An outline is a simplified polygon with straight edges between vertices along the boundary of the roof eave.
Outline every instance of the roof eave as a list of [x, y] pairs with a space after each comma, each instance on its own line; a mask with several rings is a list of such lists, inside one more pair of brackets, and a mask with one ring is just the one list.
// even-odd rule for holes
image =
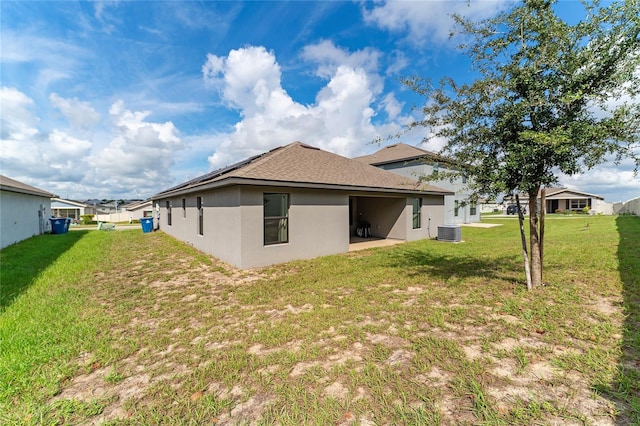
[[399, 188], [391, 188], [372, 186], [364, 186], [307, 182], [269, 180], [265, 179], [256, 179], [236, 177], [231, 177], [220, 180], [200, 185], [168, 192], [159, 193], [151, 197], [152, 200], [156, 200], [203, 191], [238, 185], [273, 186], [312, 189], [322, 189], [348, 191], [387, 193], [419, 195], [454, 195], [454, 192], [443, 190], [409, 188], [405, 189]]
[[11, 192], [20, 193], [22, 194], [38, 196], [46, 198], [56, 198], [59, 196], [45, 191], [38, 192], [40, 191], [34, 191], [22, 188], [19, 188], [11, 186], [4, 185], [0, 185], [0, 190]]
[[70, 205], [77, 207], [81, 207], [85, 208], [90, 207], [92, 207], [88, 205], [83, 203], [76, 202], [69, 200], [62, 199], [56, 196], [52, 197], [50, 198], [52, 198], [52, 202], [57, 202]]

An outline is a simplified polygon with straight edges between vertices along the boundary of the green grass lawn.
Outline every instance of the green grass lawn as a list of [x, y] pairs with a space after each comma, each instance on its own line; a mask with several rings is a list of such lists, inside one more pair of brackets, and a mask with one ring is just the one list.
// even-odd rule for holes
[[161, 233], [80, 231], [36, 237], [0, 251], [0, 424], [70, 424], [100, 422], [111, 424], [334, 424], [345, 425], [402, 424], [640, 424], [640, 217], [549, 218], [547, 228], [544, 287], [528, 293], [524, 284], [517, 220], [485, 218], [502, 226], [487, 229], [463, 227], [463, 244], [427, 240], [247, 271], [233, 269]]

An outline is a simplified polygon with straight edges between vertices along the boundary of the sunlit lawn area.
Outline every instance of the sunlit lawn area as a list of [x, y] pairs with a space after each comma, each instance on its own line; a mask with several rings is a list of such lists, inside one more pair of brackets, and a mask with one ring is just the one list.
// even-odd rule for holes
[[640, 424], [640, 217], [551, 217], [547, 224], [545, 287], [526, 292], [516, 219], [491, 217], [485, 221], [503, 225], [490, 229], [463, 227], [463, 243], [454, 244], [428, 240], [246, 271], [235, 270], [159, 232], [144, 235], [140, 230], [116, 232], [80, 231], [37, 237], [1, 250], [0, 336], [0, 424], [66, 424], [102, 422], [109, 424], [316, 424], [363, 425], [386, 424]]

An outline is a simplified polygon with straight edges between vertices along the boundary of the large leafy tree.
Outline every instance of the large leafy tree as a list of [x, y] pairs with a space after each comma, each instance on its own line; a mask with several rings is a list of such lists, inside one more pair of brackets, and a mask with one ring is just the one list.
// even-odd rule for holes
[[460, 47], [470, 58], [478, 78], [471, 83], [459, 84], [451, 78], [443, 79], [437, 87], [421, 77], [406, 78], [404, 83], [426, 98], [422, 119], [412, 123], [409, 127], [425, 127], [429, 137], [443, 138], [447, 141], [441, 153], [466, 166], [459, 171], [470, 177], [475, 193], [489, 195], [527, 193], [529, 198], [529, 248], [528, 253], [522, 215], [520, 220], [527, 284], [530, 289], [542, 283], [544, 224], [544, 202], [539, 210], [536, 200], [544, 188], [556, 184], [560, 173], [571, 175], [582, 172], [604, 162], [633, 158], [637, 169], [639, 161], [640, 119], [640, 0], [621, 1], [604, 6], [596, 2], [582, 2], [583, 18], [578, 22], [570, 24], [559, 18], [554, 9], [556, 1], [526, 0], [492, 18], [477, 23], [455, 15], [458, 33], [466, 42]]

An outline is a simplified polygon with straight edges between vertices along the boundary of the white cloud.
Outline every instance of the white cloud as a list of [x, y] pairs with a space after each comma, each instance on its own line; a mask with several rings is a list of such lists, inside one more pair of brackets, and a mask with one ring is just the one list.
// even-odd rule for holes
[[82, 62], [93, 56], [92, 52], [85, 48], [67, 42], [28, 33], [19, 33], [8, 30], [2, 30], [2, 49], [0, 49], [0, 61], [8, 63], [32, 63], [37, 64], [36, 86], [44, 91], [49, 84], [75, 75], [82, 66]]
[[24, 176], [46, 178], [51, 181], [64, 181], [81, 179], [83, 175], [84, 164], [93, 144], [89, 141], [77, 138], [62, 130], [54, 129], [50, 133], [41, 132], [38, 128], [40, 120], [31, 109], [35, 107], [34, 101], [16, 89], [3, 87], [0, 92], [2, 107], [1, 123], [3, 127], [0, 154], [3, 171], [10, 176], [18, 179]]
[[35, 105], [33, 100], [17, 89], [4, 86], [0, 88], [0, 101], [2, 112], [0, 116], [0, 126], [3, 140], [10, 139], [25, 140], [37, 134], [38, 118], [32, 113], [31, 108]]
[[60, 111], [74, 128], [86, 130], [96, 125], [100, 119], [100, 115], [89, 103], [80, 101], [76, 98], [69, 99], [65, 99], [59, 96], [55, 93], [52, 93], [49, 97], [51, 104]]
[[370, 73], [376, 73], [378, 70], [378, 64], [381, 53], [377, 50], [372, 48], [367, 48], [353, 52], [346, 51], [336, 46], [330, 41], [323, 41], [316, 44], [307, 46], [303, 49], [302, 54], [303, 59], [317, 63], [316, 75], [326, 79], [330, 78], [335, 74], [338, 67], [345, 66], [355, 69], [362, 69]]
[[89, 164], [98, 171], [103, 181], [111, 182], [129, 190], [139, 192], [146, 190], [148, 194], [170, 181], [170, 171], [176, 151], [183, 148], [183, 144], [179, 136], [179, 132], [172, 122], [158, 123], [146, 121], [151, 112], [145, 111], [139, 112], [128, 110], [123, 101], [119, 100], [111, 106], [109, 113], [114, 126], [115, 134], [108, 145], [92, 155], [89, 159]]
[[102, 31], [108, 34], [112, 33], [116, 27], [112, 22], [120, 23], [119, 19], [115, 18], [116, 14], [107, 13], [108, 8], [113, 7], [117, 7], [121, 3], [117, 0], [113, 1], [100, 0], [93, 3], [94, 7], [94, 15], [95, 19], [101, 23], [102, 27]]
[[404, 104], [398, 101], [393, 93], [387, 94], [382, 102], [382, 106], [383, 106], [390, 120], [394, 120], [401, 112], [403, 108]]
[[487, 18], [493, 16], [509, 2], [504, 0], [468, 1], [399, 1], [395, 0], [376, 3], [370, 10], [363, 6], [362, 10], [364, 21], [393, 32], [405, 32], [409, 40], [417, 44], [421, 44], [427, 41], [442, 42], [447, 40], [452, 29], [454, 22], [451, 15], [455, 13], [474, 20]]
[[[171, 171], [176, 154], [183, 146], [178, 130], [171, 122], [158, 123], [149, 121], [150, 111], [129, 111], [122, 100], [114, 103], [108, 112], [113, 125], [106, 134], [100, 134], [108, 143], [100, 148], [100, 139], [96, 142], [77, 136], [78, 127], [56, 128], [49, 131], [41, 129], [40, 121], [34, 110], [36, 106], [33, 100], [17, 89], [4, 87], [0, 91], [2, 134], [0, 145], [0, 158], [3, 174], [64, 196], [71, 194], [78, 198], [100, 196], [130, 196], [147, 197], [172, 182]], [[76, 99], [67, 100], [53, 93], [50, 98], [52, 104], [72, 120], [80, 120], [79, 125], [94, 121], [100, 116], [90, 104]]]
[[[381, 91], [381, 79], [367, 71], [375, 69], [375, 54], [357, 52], [352, 55], [326, 42], [306, 49], [304, 56], [318, 63], [318, 74], [330, 79], [318, 93], [314, 104], [306, 106], [294, 101], [282, 87], [280, 67], [273, 53], [262, 47], [251, 46], [231, 51], [227, 57], [209, 55], [202, 69], [205, 82], [219, 91], [223, 101], [240, 111], [242, 120], [236, 123], [232, 132], [225, 135], [218, 135], [215, 153], [208, 158], [210, 165], [215, 169], [297, 140], [346, 156], [354, 155], [367, 143], [376, 137], [377, 129], [370, 121], [375, 112], [371, 106]], [[343, 58], [346, 65], [339, 65]]]
[[76, 138], [63, 131], [55, 129], [48, 135], [48, 142], [46, 151], [42, 154], [45, 161], [49, 160], [53, 163], [65, 163], [72, 159], [83, 158], [88, 155], [92, 147], [92, 143], [89, 141]]
[[626, 167], [622, 165], [617, 166], [611, 163], [596, 167], [584, 173], [573, 175], [574, 176], [560, 175], [559, 180], [561, 186], [603, 196], [605, 197], [605, 201], [612, 202], [626, 201], [632, 198], [640, 196], [640, 176], [634, 174], [630, 167]]
[[119, 0], [108, 1], [106, 0], [102, 0], [93, 2], [94, 10], [94, 17], [99, 20], [105, 20], [105, 11], [110, 7], [116, 7], [120, 4]]
[[410, 60], [404, 52], [397, 50], [399, 51], [394, 51], [389, 54], [389, 64], [386, 70], [386, 75], [395, 75], [400, 74], [403, 69], [410, 65]]

